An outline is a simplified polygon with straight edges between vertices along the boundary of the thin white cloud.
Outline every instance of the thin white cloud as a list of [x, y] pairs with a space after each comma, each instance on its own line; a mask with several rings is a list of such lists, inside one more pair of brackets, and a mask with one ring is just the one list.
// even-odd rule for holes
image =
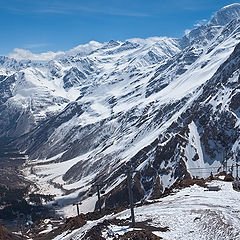
[[204, 19], [196, 21], [196, 24], [195, 22], [194, 27], [199, 27], [207, 23], [209, 21], [207, 19]]
[[133, 10], [127, 10], [127, 9], [108, 6], [99, 5], [99, 7], [94, 7], [86, 5], [83, 5], [78, 2], [72, 3], [74, 2], [62, 1], [57, 1], [59, 2], [53, 1], [52, 2], [41, 0], [43, 1], [29, 1], [24, 5], [18, 5], [14, 6], [11, 4], [4, 4], [0, 5], [0, 8], [7, 10], [16, 14], [71, 14], [79, 12], [92, 13], [118, 16], [141, 17], [149, 17], [150, 15], [146, 13]]
[[63, 15], [67, 14], [71, 14], [69, 13], [71, 12], [65, 9], [51, 8], [47, 8], [45, 9], [41, 9], [34, 11], [35, 13], [46, 14], [65, 14]]
[[52, 14], [70, 14], [78, 12], [93, 13], [103, 14], [108, 15], [122, 16], [139, 17], [146, 17], [150, 16], [150, 15], [143, 12], [134, 11], [123, 9], [116, 8], [112, 7], [105, 6], [100, 6], [99, 8], [80, 5], [79, 3], [74, 4], [62, 2], [56, 3], [51, 3], [47, 2], [47, 3], [43, 1], [44, 2], [39, 2], [35, 4], [30, 4], [28, 8], [26, 8], [12, 9], [8, 8], [9, 11], [20, 12], [18, 13], [23, 13]]
[[109, 9], [97, 9], [79, 6], [72, 7], [66, 6], [67, 7], [63, 7], [57, 6], [59, 7], [53, 7], [44, 9], [40, 9], [36, 11], [37, 13], [54, 14], [69, 14], [74, 12], [78, 12], [80, 11], [90, 13], [95, 13], [108, 15], [119, 16], [140, 17], [146, 17], [151, 16], [148, 14], [139, 12], [129, 11], [121, 9], [113, 9], [115, 8]]
[[24, 47], [24, 48], [29, 49], [35, 49], [48, 46], [50, 45], [46, 43], [35, 43], [33, 44], [26, 44]]
[[108, 15], [124, 16], [137, 17], [148, 17], [149, 15], [145, 13], [138, 12], [128, 11], [121, 9], [116, 9], [112, 8], [106, 9], [101, 9], [85, 8], [80, 7], [76, 9], [79, 10], [95, 13], [100, 13]]
[[60, 55], [64, 54], [64, 52], [54, 52], [50, 51], [43, 53], [37, 54], [33, 53], [29, 50], [22, 49], [16, 48], [15, 48], [13, 52], [8, 55], [11, 58], [13, 58], [17, 60], [29, 60], [44, 61], [51, 60]]

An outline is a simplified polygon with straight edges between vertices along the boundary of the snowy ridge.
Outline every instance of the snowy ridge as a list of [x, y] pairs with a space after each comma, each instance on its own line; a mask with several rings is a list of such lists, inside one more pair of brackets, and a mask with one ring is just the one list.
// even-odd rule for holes
[[234, 19], [236, 19], [240, 18], [240, 3], [235, 3], [224, 7], [216, 13], [212, 19], [211, 18], [210, 24], [219, 25], [225, 25]]
[[[170, 239], [179, 240], [204, 239], [208, 240], [213, 239], [228, 239], [237, 240], [239, 237], [239, 215], [238, 213], [240, 209], [238, 198], [239, 198], [239, 193], [233, 190], [230, 183], [218, 181], [214, 181], [207, 184], [210, 186], [218, 186], [222, 189], [218, 192], [210, 192], [203, 188], [196, 185], [177, 191], [172, 195], [163, 198], [158, 202], [135, 208], [135, 213], [136, 223], [148, 222], [150, 226], [159, 227], [168, 227], [168, 231], [160, 231], [156, 229], [153, 233], [158, 236], [166, 240]], [[106, 218], [109, 222], [109, 224], [101, 229], [101, 236], [108, 240], [112, 239], [117, 236], [121, 236], [128, 232], [133, 231], [133, 228], [124, 225], [120, 225], [111, 224], [111, 220], [114, 219], [124, 220], [130, 217], [130, 210], [126, 210], [116, 214], [109, 215], [94, 221], [89, 221], [82, 227], [72, 231], [68, 230], [55, 237], [54, 240], [58, 240], [83, 239], [87, 232], [92, 228], [98, 224], [101, 224]], [[140, 229], [138, 226], [134, 229]]]

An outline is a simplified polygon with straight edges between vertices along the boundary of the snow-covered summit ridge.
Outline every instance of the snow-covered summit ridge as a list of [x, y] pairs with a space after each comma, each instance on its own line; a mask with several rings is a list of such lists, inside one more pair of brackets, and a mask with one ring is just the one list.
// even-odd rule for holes
[[[40, 61], [46, 61], [57, 60], [77, 55], [80, 57], [88, 56], [96, 52], [100, 53], [104, 50], [114, 48], [122, 50], [127, 50], [127, 46], [132, 44], [131, 49], [145, 47], [150, 47], [155, 44], [161, 45], [165, 45], [172, 44], [178, 40], [173, 38], [163, 37], [150, 37], [145, 39], [137, 38], [127, 39], [125, 42], [112, 40], [102, 43], [95, 41], [91, 41], [85, 44], [81, 44], [69, 50], [64, 52], [65, 51], [51, 52], [52, 51], [37, 54], [33, 53], [29, 50], [16, 48], [13, 52], [8, 55], [9, 58], [15, 59], [19, 61], [23, 60]], [[114, 51], [116, 53], [120, 51]]]
[[240, 3], [235, 3], [224, 7], [217, 12], [213, 17], [209, 23], [215, 25], [220, 25], [222, 26], [227, 24], [231, 21], [235, 19], [240, 18]]

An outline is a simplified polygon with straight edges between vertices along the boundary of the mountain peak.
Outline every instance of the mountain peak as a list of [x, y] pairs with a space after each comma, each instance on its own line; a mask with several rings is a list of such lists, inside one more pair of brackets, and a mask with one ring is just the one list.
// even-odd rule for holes
[[220, 11], [226, 9], [232, 9], [240, 6], [240, 3], [234, 3], [226, 6], [221, 9], [220, 10]]
[[210, 22], [210, 24], [217, 25], [222, 25], [222, 26], [227, 24], [231, 21], [235, 19], [240, 18], [240, 3], [233, 3], [235, 4], [228, 5], [219, 10], [213, 17]]

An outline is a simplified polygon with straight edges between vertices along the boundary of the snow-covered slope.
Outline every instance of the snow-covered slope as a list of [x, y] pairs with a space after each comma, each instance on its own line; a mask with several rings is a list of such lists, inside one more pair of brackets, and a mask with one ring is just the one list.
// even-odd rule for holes
[[[16, 137], [29, 131], [41, 121], [47, 119], [49, 115], [55, 114], [64, 108], [66, 104], [77, 99], [90, 92], [98, 86], [106, 83], [111, 84], [117, 81], [123, 81], [119, 76], [124, 72], [128, 72], [130, 76], [130, 72], [143, 72], [142, 68], [150, 66], [151, 68], [159, 62], [172, 56], [180, 51], [178, 44], [174, 39], [162, 38], [151, 38], [145, 40], [134, 39], [124, 42], [125, 43], [112, 41], [102, 44], [93, 41], [88, 44], [81, 45], [54, 58], [49, 61], [43, 60], [38, 61], [34, 60], [16, 60], [5, 57], [1, 57], [0, 65], [1, 79], [0, 83], [2, 108], [12, 109], [10, 114], [5, 111], [1, 111], [1, 117], [5, 123], [3, 129], [9, 129], [7, 125], [11, 125], [9, 131], [1, 131], [1, 137], [12, 136]], [[19, 127], [13, 122], [22, 115], [27, 126]], [[12, 116], [12, 112], [16, 112], [16, 116]]]
[[232, 4], [222, 8], [221, 10], [216, 13], [212, 19], [211, 18], [210, 24], [217, 25], [222, 25], [222, 26], [227, 24], [234, 19], [236, 19], [240, 18], [240, 3], [236, 3]]
[[[40, 191], [57, 195], [57, 199], [64, 205], [79, 198], [85, 202], [84, 209], [93, 210], [96, 197], [88, 198], [87, 192], [96, 190], [90, 186], [97, 182], [103, 182], [106, 192], [103, 198], [105, 206], [116, 206], [126, 202], [125, 171], [130, 165], [139, 172], [134, 175], [135, 187], [135, 200], [158, 197], [175, 182], [186, 177], [207, 177], [212, 172], [216, 173], [225, 161], [231, 166], [236, 163], [239, 152], [239, 127], [240, 101], [239, 97], [240, 33], [239, 4], [234, 4], [220, 10], [209, 23], [193, 30], [181, 39], [158, 38], [140, 39], [130, 39], [124, 42], [112, 41], [103, 44], [92, 42], [69, 51], [49, 61], [17, 61], [5, 57], [1, 63], [1, 76], [0, 80], [1, 98], [0, 112], [1, 136], [6, 137], [13, 136], [18, 138], [13, 142], [20, 150], [30, 154], [25, 173], [31, 179], [39, 183]], [[219, 23], [220, 16], [226, 16], [224, 22]]]
[[[154, 203], [135, 208], [135, 217], [137, 224], [135, 230], [141, 230], [142, 226], [147, 223], [149, 229], [153, 228], [152, 233], [164, 239], [179, 240], [204, 239], [209, 240], [228, 239], [235, 240], [239, 239], [240, 232], [239, 213], [240, 209], [239, 198], [239, 193], [232, 189], [231, 183], [218, 181], [214, 181], [208, 184], [211, 186], [218, 186], [222, 189], [217, 192], [206, 191], [206, 188], [200, 187], [196, 185], [181, 190], [169, 196], [165, 197]], [[86, 235], [94, 226], [98, 225], [100, 230], [99, 235], [108, 240], [121, 236], [135, 229], [129, 227], [130, 209], [119, 213], [106, 216], [98, 220], [89, 221], [80, 228], [72, 231], [68, 230], [53, 238], [55, 240], [85, 239]], [[167, 227], [168, 231], [160, 231], [159, 227], [163, 229]], [[121, 224], [116, 224], [114, 219], [118, 219]], [[126, 220], [125, 225], [123, 220]]]

